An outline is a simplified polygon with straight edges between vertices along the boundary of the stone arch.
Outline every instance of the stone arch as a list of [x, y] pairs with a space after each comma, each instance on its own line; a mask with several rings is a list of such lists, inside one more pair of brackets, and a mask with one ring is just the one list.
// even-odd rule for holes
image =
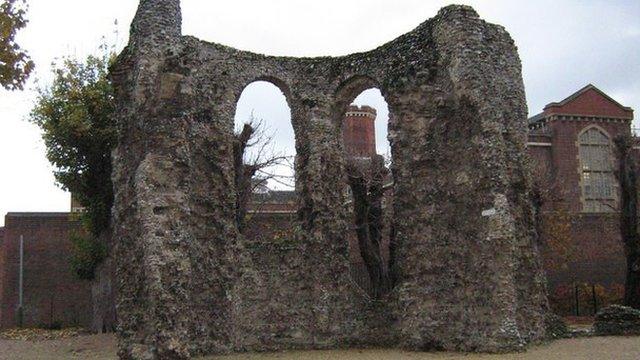
[[[347, 197], [348, 220], [351, 225], [348, 237], [351, 275], [354, 282], [375, 299], [381, 299], [393, 290], [393, 277], [390, 270], [393, 263], [391, 259], [393, 252], [391, 242], [394, 218], [393, 214], [391, 158], [384, 157], [391, 154], [387, 135], [390, 117], [393, 116], [388, 101], [382, 93], [378, 82], [368, 76], [355, 76], [343, 83], [336, 92], [335, 105], [335, 112], [339, 114], [335, 121], [340, 121], [345, 179], [346, 183], [342, 186], [346, 189]], [[356, 107], [351, 107], [365, 92], [369, 101], [356, 103]], [[380, 119], [382, 113], [388, 117]]]
[[332, 113], [332, 117], [334, 121], [341, 121], [342, 115], [344, 114], [347, 107], [360, 93], [370, 88], [379, 88], [384, 97], [385, 93], [379, 84], [379, 82], [372, 77], [367, 75], [354, 75], [340, 83], [334, 93], [334, 103]]
[[294, 137], [298, 136], [293, 125], [293, 117], [294, 115], [293, 110], [294, 104], [291, 91], [289, 86], [286, 82], [275, 76], [265, 75], [263, 76], [251, 77], [250, 80], [245, 81], [241, 81], [239, 86], [234, 89], [234, 101], [233, 103], [234, 115], [242, 95], [247, 88], [253, 84], [259, 82], [265, 82], [271, 84], [280, 91], [283, 95], [290, 114], [291, 120], [289, 125], [293, 127]]
[[284, 96], [285, 102], [289, 110], [289, 114], [290, 118], [288, 126], [292, 127], [293, 131], [294, 149], [297, 153], [297, 144], [301, 135], [299, 132], [299, 127], [295, 125], [296, 117], [294, 112], [295, 104], [291, 88], [287, 82], [280, 77], [273, 75], [260, 75], [258, 76], [252, 76], [247, 78], [250, 80], [242, 80], [237, 83], [241, 84], [234, 90], [233, 117], [235, 115], [240, 98], [246, 89], [251, 85], [257, 82], [266, 82], [276, 87]]
[[262, 81], [270, 83], [279, 89], [284, 95], [287, 103], [290, 108], [292, 105], [291, 90], [288, 84], [283, 80], [276, 76], [270, 75], [260, 75], [262, 76], [252, 77], [250, 80], [242, 82], [240, 87], [234, 91], [235, 100], [234, 104], [237, 104], [244, 90], [250, 85], [256, 82]]
[[398, 120], [398, 115], [397, 107], [392, 98], [387, 87], [383, 86], [382, 81], [378, 81], [374, 76], [364, 75], [354, 75], [341, 82], [334, 92], [334, 102], [332, 110], [332, 118], [340, 130], [342, 126], [341, 121], [344, 114], [347, 108], [354, 100], [358, 95], [367, 90], [372, 89], [378, 89], [388, 108], [387, 131], [387, 135], [385, 140], [389, 145], [389, 149], [393, 154], [393, 139], [389, 137], [389, 133]]
[[[259, 55], [181, 35], [180, 0], [142, 0], [131, 30], [130, 43], [113, 67], [120, 140], [114, 154], [114, 235], [122, 286], [119, 292], [120, 348], [124, 357], [188, 358], [195, 355], [251, 349], [255, 350], [388, 344], [416, 349], [441, 348], [446, 350], [503, 351], [520, 349], [523, 343], [544, 338], [545, 303], [544, 282], [534, 241], [524, 159], [526, 107], [519, 60], [514, 42], [502, 27], [484, 22], [469, 6], [449, 6], [407, 34], [370, 51], [338, 57], [298, 58]], [[399, 286], [385, 306], [378, 307], [355, 295], [348, 274], [344, 237], [347, 225], [343, 193], [335, 190], [343, 171], [337, 122], [356, 93], [372, 86], [381, 90], [393, 115], [402, 118], [393, 120], [394, 209], [397, 220]], [[299, 160], [300, 224], [295, 240], [252, 247], [234, 231], [232, 147], [229, 140], [234, 106], [245, 87], [255, 80], [267, 80], [282, 90], [291, 109]], [[245, 260], [258, 253], [267, 257], [270, 250], [274, 258], [262, 259], [270, 266], [260, 266]], [[286, 282], [272, 274], [281, 264], [290, 264]], [[433, 261], [426, 262], [423, 254], [429, 253]], [[274, 288], [273, 295], [259, 291]]]
[[[292, 123], [291, 106], [283, 89], [289, 92], [285, 83], [274, 77], [263, 76], [245, 85], [235, 105], [234, 124], [234, 157], [236, 205], [236, 223], [242, 235], [268, 238], [274, 233], [267, 227], [261, 227], [260, 222], [290, 222], [297, 203], [294, 189], [295, 170], [292, 168], [296, 152], [295, 148], [296, 136]], [[280, 202], [273, 206], [278, 206], [281, 212], [277, 214], [271, 210], [270, 202], [274, 201], [271, 197], [276, 197]]]

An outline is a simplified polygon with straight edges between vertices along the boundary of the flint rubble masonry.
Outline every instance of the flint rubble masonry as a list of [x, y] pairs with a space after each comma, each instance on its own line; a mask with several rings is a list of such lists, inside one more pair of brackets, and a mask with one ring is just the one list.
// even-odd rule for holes
[[[412, 31], [372, 51], [340, 57], [296, 58], [259, 55], [181, 35], [181, 16], [179, 0], [142, 0], [132, 25], [130, 42], [110, 71], [117, 93], [119, 143], [114, 153], [114, 221], [116, 244], [120, 357], [184, 359], [201, 354], [298, 348], [327, 348], [370, 345], [395, 345], [417, 350], [430, 349], [497, 352], [517, 350], [544, 337], [544, 315], [547, 310], [544, 280], [534, 239], [532, 208], [528, 200], [529, 182], [525, 175], [526, 108], [519, 57], [512, 39], [502, 27], [482, 21], [470, 6], [448, 6]], [[363, 89], [379, 87], [392, 113], [389, 126], [393, 162], [396, 253], [392, 255], [399, 281], [385, 303], [372, 302], [350, 280], [347, 237], [349, 222], [345, 208], [345, 161], [340, 127], [346, 108]], [[298, 216], [294, 238], [276, 244], [250, 244], [235, 228], [232, 154], [233, 118], [237, 100], [246, 85], [257, 80], [270, 81], [283, 91], [291, 108], [297, 154], [296, 161]], [[483, 217], [480, 209], [495, 209], [495, 214]]]

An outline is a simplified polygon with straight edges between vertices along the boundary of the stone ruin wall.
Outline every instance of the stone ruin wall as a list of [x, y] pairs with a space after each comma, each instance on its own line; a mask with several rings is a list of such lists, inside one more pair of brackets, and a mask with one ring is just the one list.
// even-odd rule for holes
[[[181, 35], [180, 0], [142, 0], [131, 28], [131, 40], [111, 70], [117, 93], [120, 141], [114, 155], [115, 225], [121, 358], [185, 358], [199, 354], [291, 348], [327, 348], [374, 345], [400, 346], [416, 350], [511, 351], [544, 337], [543, 318], [547, 305], [527, 195], [529, 186], [524, 171], [526, 105], [519, 58], [513, 40], [502, 27], [486, 23], [468, 6], [449, 6], [411, 32], [372, 51], [340, 57], [296, 58], [259, 55]], [[345, 176], [340, 125], [345, 109], [360, 92], [371, 87], [380, 88], [390, 108], [389, 133], [393, 159], [397, 253], [391, 254], [399, 276], [397, 286], [384, 302], [373, 302], [350, 280], [346, 235], [350, 220], [343, 208]], [[296, 189], [299, 207], [295, 236], [281, 244], [267, 244], [256, 252], [238, 232], [234, 223], [232, 140], [236, 102], [246, 85], [257, 80], [271, 81], [283, 91], [291, 109], [296, 148]]]

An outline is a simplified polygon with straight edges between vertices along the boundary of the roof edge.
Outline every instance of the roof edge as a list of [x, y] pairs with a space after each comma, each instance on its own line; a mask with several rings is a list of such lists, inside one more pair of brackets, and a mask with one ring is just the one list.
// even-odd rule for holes
[[74, 213], [70, 212], [8, 212], [5, 217], [47, 217], [68, 216]]
[[633, 109], [631, 107], [625, 106], [619, 103], [619, 102], [612, 98], [594, 85], [590, 83], [559, 102], [552, 102], [547, 104], [542, 110], [547, 110], [548, 108], [553, 107], [563, 106], [572, 101], [584, 93], [589, 90], [593, 90], [597, 92], [601, 95], [608, 100], [612, 102], [617, 106], [626, 111], [633, 113]]

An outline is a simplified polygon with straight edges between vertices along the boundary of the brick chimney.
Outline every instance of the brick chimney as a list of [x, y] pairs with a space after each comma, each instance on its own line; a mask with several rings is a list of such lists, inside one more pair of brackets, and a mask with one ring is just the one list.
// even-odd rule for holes
[[375, 131], [375, 121], [377, 114], [376, 110], [369, 106], [364, 105], [362, 106], [350, 105], [345, 114], [343, 126], [343, 139], [346, 153], [351, 157], [366, 158], [371, 158], [376, 154]]

